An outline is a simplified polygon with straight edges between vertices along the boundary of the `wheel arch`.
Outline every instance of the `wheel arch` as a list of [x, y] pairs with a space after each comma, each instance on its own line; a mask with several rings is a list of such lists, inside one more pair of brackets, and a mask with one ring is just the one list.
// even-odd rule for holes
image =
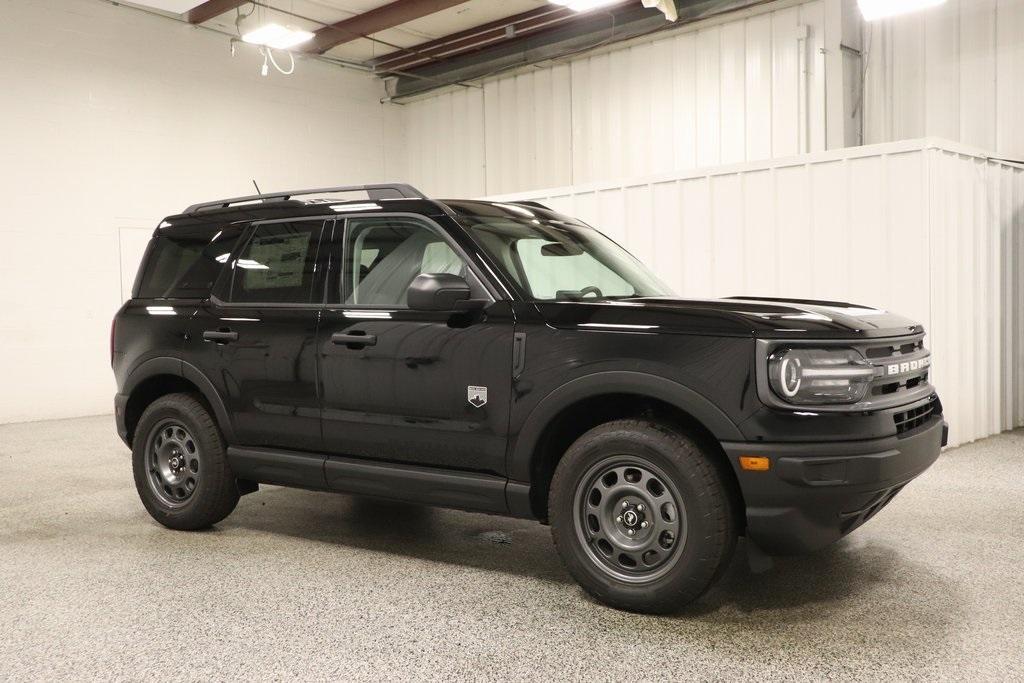
[[218, 426], [228, 442], [235, 440], [228, 411], [212, 382], [195, 366], [176, 358], [161, 357], [147, 360], [138, 366], [129, 376], [121, 393], [128, 397], [125, 406], [125, 424], [127, 431], [127, 442], [131, 444], [136, 426], [147, 406], [162, 396], [172, 393], [198, 393], [215, 418]]
[[591, 428], [614, 419], [646, 416], [685, 432], [715, 456], [715, 463], [732, 494], [738, 497], [738, 510], [743, 513], [742, 496], [735, 474], [721, 445], [722, 441], [743, 440], [739, 429], [721, 409], [696, 391], [666, 378], [639, 372], [613, 371], [592, 374], [570, 381], [544, 398], [528, 416], [510, 451], [508, 501], [510, 511], [518, 516], [547, 520], [547, 496], [554, 469], [572, 442]]

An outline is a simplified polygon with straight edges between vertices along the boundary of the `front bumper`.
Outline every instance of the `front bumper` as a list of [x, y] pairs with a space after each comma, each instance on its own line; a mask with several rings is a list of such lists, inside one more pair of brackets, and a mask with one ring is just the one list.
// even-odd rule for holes
[[[799, 554], [813, 551], [830, 544], [864, 523], [883, 507], [909, 482], [933, 464], [947, 440], [948, 428], [940, 414], [919, 427], [902, 435], [864, 441], [780, 444], [726, 442], [722, 444], [736, 472], [746, 505], [747, 536], [769, 554]], [[738, 466], [740, 455], [770, 457], [771, 465], [768, 471], [745, 471]]]

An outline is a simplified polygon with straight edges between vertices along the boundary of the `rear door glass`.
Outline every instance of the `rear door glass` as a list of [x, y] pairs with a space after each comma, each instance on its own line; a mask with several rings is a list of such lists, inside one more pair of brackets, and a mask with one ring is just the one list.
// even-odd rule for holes
[[232, 264], [232, 274], [229, 300], [233, 303], [310, 303], [313, 299], [313, 282], [315, 277], [317, 252], [323, 224], [321, 220], [273, 223], [257, 225], [248, 241]]

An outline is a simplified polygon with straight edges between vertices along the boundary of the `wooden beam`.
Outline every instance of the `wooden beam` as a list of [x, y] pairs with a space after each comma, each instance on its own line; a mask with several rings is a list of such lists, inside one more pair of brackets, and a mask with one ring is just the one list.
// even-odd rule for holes
[[192, 24], [199, 24], [227, 12], [234, 10], [247, 2], [249, 0], [209, 0], [188, 11], [186, 14], [187, 21]]
[[414, 20], [463, 3], [467, 0], [396, 0], [391, 3], [318, 30], [314, 38], [305, 49], [309, 52], [313, 52], [321, 54], [337, 46]]

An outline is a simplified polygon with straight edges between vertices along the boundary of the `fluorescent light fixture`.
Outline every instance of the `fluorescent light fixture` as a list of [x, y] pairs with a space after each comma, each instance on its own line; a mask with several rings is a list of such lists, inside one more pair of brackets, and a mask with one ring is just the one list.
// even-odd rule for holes
[[872, 21], [908, 13], [945, 4], [946, 0], [857, 0], [864, 19], [868, 21]]
[[381, 206], [375, 203], [366, 202], [364, 203], [338, 204], [329, 207], [336, 212], [357, 211], [380, 210]]
[[250, 259], [244, 259], [240, 258], [235, 261], [237, 266], [244, 269], [255, 270], [269, 270], [269, 266], [263, 264], [257, 261]]
[[176, 315], [175, 309], [171, 306], [147, 306], [146, 308], [148, 315], [167, 315], [172, 316]]
[[501, 208], [532, 218], [535, 216], [534, 212], [524, 207], [506, 203], [496, 204]]
[[380, 311], [366, 310], [364, 311], [343, 311], [342, 314], [345, 318], [352, 319], [391, 319], [392, 316], [390, 311]]
[[567, 7], [578, 12], [584, 12], [602, 7], [618, 4], [622, 0], [550, 0], [551, 3]]
[[242, 40], [247, 43], [266, 46], [272, 48], [286, 50], [311, 40], [315, 35], [311, 32], [293, 28], [274, 23], [269, 23], [247, 32], [242, 36]]
[[581, 323], [578, 327], [618, 330], [645, 330], [658, 329], [657, 325], [616, 324], [608, 323]]

